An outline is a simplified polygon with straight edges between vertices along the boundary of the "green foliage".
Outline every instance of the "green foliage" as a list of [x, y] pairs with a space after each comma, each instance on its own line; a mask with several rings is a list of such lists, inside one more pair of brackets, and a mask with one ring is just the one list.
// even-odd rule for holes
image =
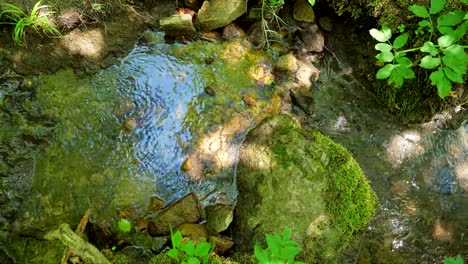
[[49, 18], [54, 12], [49, 10], [51, 6], [45, 5], [41, 5], [41, 1], [38, 1], [33, 8], [30, 14], [28, 14], [18, 7], [12, 4], [8, 3], [4, 3], [0, 4], [1, 7], [7, 8], [0, 13], [0, 19], [3, 15], [12, 22], [4, 22], [0, 24], [9, 24], [14, 25], [14, 29], [12, 35], [15, 44], [21, 46], [25, 45], [25, 37], [26, 31], [29, 27], [35, 32], [41, 36], [45, 35], [49, 37], [52, 36], [61, 36], [60, 32], [53, 24], [49, 19]]
[[254, 250], [254, 254], [259, 264], [290, 264], [294, 263], [298, 264], [302, 262], [295, 262], [294, 260], [295, 256], [303, 250], [296, 244], [298, 243], [290, 239], [291, 232], [290, 229], [285, 229], [282, 235], [275, 233], [273, 235], [265, 234], [267, 244], [267, 248], [264, 249], [257, 245], [255, 245]]
[[196, 247], [192, 241], [188, 241], [182, 244], [182, 235], [180, 231], [177, 231], [174, 235], [171, 229], [171, 240], [173, 248], [168, 251], [167, 255], [175, 260], [180, 263], [185, 264], [198, 264], [202, 263], [204, 264], [208, 263], [209, 259], [212, 249], [210, 244], [206, 242], [201, 242]]
[[459, 255], [455, 257], [445, 257], [444, 262], [444, 264], [463, 264], [464, 262], [462, 257], [460, 256], [462, 255]]
[[[375, 56], [383, 66], [376, 74], [376, 79], [388, 79], [388, 84], [394, 84], [398, 89], [403, 86], [404, 80], [413, 79], [416, 77], [412, 68], [414, 64], [411, 59], [407, 57], [407, 53], [412, 52], [419, 51], [423, 53], [428, 53], [420, 61], [419, 66], [425, 69], [434, 70], [430, 75], [431, 84], [437, 87], [439, 96], [442, 98], [448, 96], [452, 88], [452, 83], [458, 83], [463, 84], [463, 76], [466, 74], [468, 66], [468, 57], [465, 52], [466, 45], [459, 43], [463, 38], [468, 30], [468, 13], [463, 10], [455, 10], [442, 13], [446, 6], [446, 0], [431, 0], [431, 5], [429, 11], [425, 6], [417, 5], [411, 5], [408, 9], [417, 17], [422, 18], [415, 32], [416, 35], [423, 35], [429, 32], [429, 38], [422, 46], [409, 49], [401, 49], [407, 44], [409, 37], [408, 33], [403, 33], [394, 39], [393, 43], [389, 41], [392, 37], [392, 32], [390, 28], [382, 26], [381, 30], [373, 29], [369, 31], [371, 36], [379, 42], [374, 48], [381, 52]], [[437, 45], [431, 41], [433, 34], [438, 34]], [[438, 15], [435, 26], [432, 15]], [[399, 29], [400, 33], [405, 29], [404, 25], [400, 25]], [[439, 33], [435, 32], [436, 28]]]
[[132, 226], [131, 222], [125, 219], [120, 219], [118, 222], [118, 230], [124, 233], [127, 233], [131, 231]]

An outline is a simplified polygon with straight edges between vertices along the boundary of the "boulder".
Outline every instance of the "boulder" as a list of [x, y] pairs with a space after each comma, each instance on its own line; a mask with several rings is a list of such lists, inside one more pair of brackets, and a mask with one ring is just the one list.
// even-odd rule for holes
[[217, 204], [210, 206], [206, 206], [205, 209], [207, 224], [207, 228], [210, 234], [211, 235], [215, 235], [227, 229], [233, 219], [234, 211], [234, 206], [230, 205]]
[[247, 0], [205, 0], [201, 8], [198, 13], [198, 18], [201, 28], [207, 31], [210, 31], [217, 28], [223, 27], [227, 25], [242, 15], [247, 12]]
[[314, 22], [315, 18], [315, 14], [312, 7], [308, 1], [309, 0], [297, 0], [294, 5], [293, 10], [293, 16], [296, 20], [304, 22]]
[[287, 71], [294, 72], [298, 69], [297, 60], [295, 57], [293, 53], [287, 53], [287, 54], [280, 56], [277, 61], [275, 65], [275, 69], [281, 71]]
[[238, 251], [249, 252], [256, 242], [264, 243], [264, 235], [271, 232], [282, 233], [285, 228], [292, 230], [292, 238], [299, 243], [304, 250], [300, 257], [305, 263], [316, 263], [318, 258], [325, 263], [335, 263], [340, 250], [345, 246], [355, 232], [366, 227], [374, 214], [377, 200], [358, 164], [347, 150], [319, 132], [302, 130], [296, 122], [286, 115], [278, 115], [264, 121], [250, 131], [241, 147], [237, 175], [238, 198], [232, 231]]
[[161, 19], [160, 22], [161, 29], [165, 32], [166, 36], [177, 38], [178, 37], [185, 37], [191, 39], [196, 38], [197, 32], [192, 22], [192, 16], [188, 14], [176, 14]]
[[185, 223], [198, 223], [201, 219], [201, 212], [199, 203], [198, 199], [194, 193], [190, 193], [182, 198], [176, 202], [170, 205], [161, 211], [155, 216], [152, 219], [148, 224], [148, 232], [153, 236], [168, 235], [170, 232], [170, 225], [173, 228]]

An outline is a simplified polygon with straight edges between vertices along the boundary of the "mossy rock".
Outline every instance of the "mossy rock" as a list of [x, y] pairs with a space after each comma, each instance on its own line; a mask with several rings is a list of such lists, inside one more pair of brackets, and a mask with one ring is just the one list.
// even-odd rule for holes
[[345, 246], [355, 232], [363, 229], [374, 216], [377, 200], [357, 162], [345, 148], [318, 132], [302, 130], [296, 122], [287, 115], [279, 115], [264, 121], [249, 133], [240, 150], [240, 159], [238, 167], [237, 184], [239, 194], [235, 216], [234, 239], [240, 251], [245, 252], [251, 251], [256, 242], [264, 243], [264, 234], [274, 232], [281, 233], [286, 227], [292, 230], [292, 238], [300, 243], [304, 251], [300, 257], [307, 263], [324, 262], [335, 262], [341, 249]]

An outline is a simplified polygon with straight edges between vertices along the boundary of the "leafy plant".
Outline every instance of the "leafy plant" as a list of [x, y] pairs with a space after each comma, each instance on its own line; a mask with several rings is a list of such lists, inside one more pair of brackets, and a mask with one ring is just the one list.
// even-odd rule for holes
[[462, 264], [464, 263], [462, 257], [459, 255], [455, 257], [445, 257], [444, 262], [444, 264]]
[[14, 28], [12, 36], [15, 44], [21, 46], [25, 45], [25, 36], [27, 28], [31, 28], [38, 34], [41, 36], [45, 35], [50, 37], [51, 36], [61, 36], [60, 32], [53, 24], [48, 18], [55, 12], [49, 10], [50, 6], [46, 5], [41, 5], [41, 1], [38, 1], [33, 8], [30, 14], [28, 14], [18, 7], [12, 4], [8, 3], [4, 3], [0, 4], [0, 6], [7, 8], [0, 13], [0, 19], [4, 14], [11, 22], [4, 22], [0, 24], [9, 24], [14, 25]]
[[171, 240], [173, 248], [168, 251], [167, 254], [170, 257], [174, 259], [178, 262], [184, 264], [198, 264], [202, 263], [204, 264], [208, 263], [208, 262], [212, 249], [210, 244], [206, 242], [202, 242], [195, 246], [193, 242], [189, 240], [182, 244], [182, 235], [180, 231], [177, 231], [174, 235], [171, 228]]
[[[452, 88], [452, 83], [464, 84], [463, 77], [467, 73], [468, 61], [468, 57], [464, 51], [468, 46], [459, 43], [463, 38], [468, 30], [468, 13], [463, 10], [457, 10], [441, 13], [446, 8], [446, 0], [431, 0], [431, 5], [429, 11], [425, 6], [417, 5], [412, 5], [407, 9], [421, 19], [415, 32], [418, 35], [429, 33], [429, 38], [422, 46], [408, 49], [401, 49], [407, 44], [409, 37], [408, 33], [401, 34], [391, 42], [392, 34], [391, 29], [383, 25], [381, 30], [375, 29], [370, 29], [370, 35], [380, 43], [375, 45], [375, 49], [381, 52], [375, 56], [383, 66], [376, 74], [376, 79], [388, 79], [388, 84], [393, 84], [398, 88], [403, 86], [404, 80], [408, 79], [412, 79], [416, 77], [412, 67], [414, 63], [407, 57], [407, 53], [412, 52], [422, 52], [426, 54], [420, 61], [419, 66], [425, 69], [434, 70], [430, 75], [431, 84], [437, 87], [439, 96], [442, 98], [448, 96]], [[437, 45], [431, 41], [436, 29], [440, 35], [437, 40]], [[400, 32], [404, 31], [404, 25], [399, 27]], [[437, 20], [430, 16], [438, 15]]]
[[299, 264], [302, 262], [294, 262], [295, 256], [303, 250], [297, 245], [297, 242], [290, 240], [291, 233], [290, 229], [284, 229], [282, 236], [274, 232], [273, 235], [265, 234], [267, 244], [267, 248], [264, 249], [257, 245], [255, 245], [254, 250], [254, 254], [259, 264]]
[[125, 219], [120, 219], [117, 224], [118, 224], [118, 230], [122, 232], [123, 233], [127, 233], [131, 231], [132, 227], [132, 226], [131, 222]]

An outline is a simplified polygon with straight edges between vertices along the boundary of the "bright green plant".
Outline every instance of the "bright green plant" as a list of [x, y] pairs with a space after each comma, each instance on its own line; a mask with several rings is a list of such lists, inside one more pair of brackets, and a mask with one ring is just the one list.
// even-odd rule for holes
[[189, 240], [182, 245], [182, 235], [180, 231], [177, 231], [174, 235], [171, 229], [171, 240], [173, 248], [168, 251], [167, 254], [170, 257], [174, 259], [179, 263], [186, 264], [198, 264], [202, 263], [204, 264], [208, 263], [209, 259], [212, 249], [210, 244], [206, 242], [202, 242], [195, 246], [193, 242]]
[[463, 258], [459, 255], [455, 257], [445, 257], [444, 262], [444, 264], [463, 264], [464, 262], [463, 263]]
[[[425, 6], [417, 5], [413, 5], [408, 8], [414, 15], [422, 19], [418, 24], [416, 35], [422, 35], [428, 33], [428, 40], [420, 47], [416, 47], [408, 49], [401, 49], [407, 44], [409, 35], [406, 33], [401, 34], [391, 42], [392, 34], [391, 29], [383, 25], [381, 30], [375, 29], [370, 30], [371, 36], [379, 42], [374, 48], [381, 52], [375, 56], [383, 66], [376, 74], [376, 79], [388, 79], [388, 84], [393, 84], [398, 88], [402, 87], [405, 79], [412, 79], [416, 77], [412, 69], [413, 63], [411, 59], [407, 57], [407, 53], [412, 52], [422, 52], [426, 54], [420, 61], [419, 66], [426, 69], [435, 70], [430, 75], [431, 84], [437, 87], [439, 96], [442, 98], [448, 96], [452, 88], [452, 83], [464, 84], [463, 77], [467, 73], [468, 61], [468, 57], [464, 51], [468, 46], [460, 43], [468, 29], [468, 13], [462, 9], [446, 12], [446, 0], [431, 0], [431, 5], [429, 11]], [[439, 37], [436, 44], [432, 42], [432, 38], [437, 28]], [[404, 31], [404, 25], [399, 27], [399, 32]], [[467, 4], [467, 0], [463, 0], [464, 4]], [[437, 20], [433, 17], [437, 15]]]
[[125, 219], [120, 219], [117, 224], [118, 226], [118, 230], [123, 233], [127, 233], [131, 231], [132, 226], [131, 222]]
[[38, 1], [33, 8], [30, 14], [28, 14], [18, 7], [12, 4], [8, 3], [4, 3], [0, 4], [1, 7], [5, 8], [0, 14], [0, 19], [3, 15], [12, 22], [4, 22], [0, 24], [10, 24], [14, 25], [14, 27], [12, 36], [15, 44], [21, 46], [25, 45], [25, 37], [26, 31], [29, 27], [42, 37], [44, 33], [44, 35], [49, 37], [54, 36], [61, 36], [60, 32], [53, 24], [49, 18], [53, 13], [53, 11], [50, 11], [50, 6], [46, 5], [41, 5], [41, 1]]
[[290, 240], [291, 233], [290, 229], [284, 229], [282, 236], [274, 232], [273, 235], [265, 234], [267, 244], [267, 248], [264, 249], [257, 245], [255, 245], [254, 250], [254, 254], [259, 264], [299, 264], [303, 262], [295, 262], [293, 258], [303, 250], [298, 246], [296, 241]]

